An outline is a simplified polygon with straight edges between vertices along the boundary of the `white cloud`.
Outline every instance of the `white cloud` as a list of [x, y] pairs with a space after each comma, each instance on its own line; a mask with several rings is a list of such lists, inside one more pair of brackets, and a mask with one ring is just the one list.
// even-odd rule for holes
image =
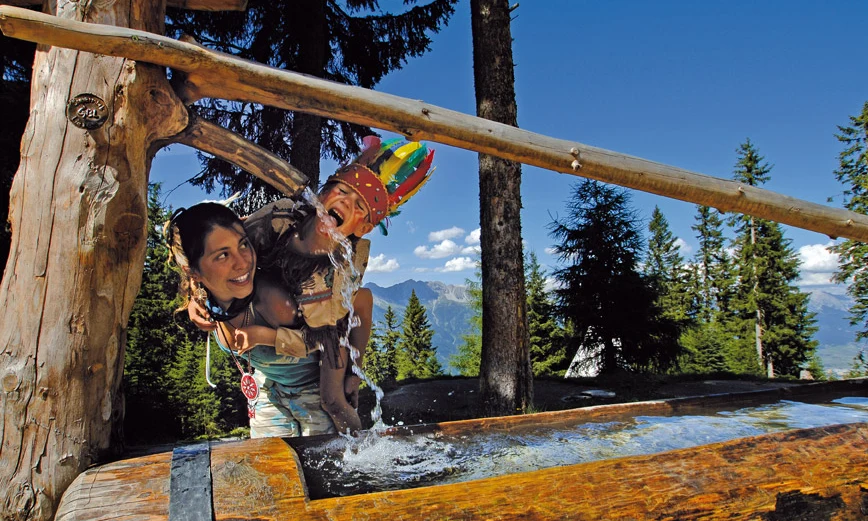
[[405, 222], [408, 229], [411, 234], [415, 233], [417, 229], [414, 222], [410, 220], [409, 220]]
[[446, 262], [443, 268], [438, 268], [437, 271], [444, 272], [456, 272], [470, 270], [476, 268], [476, 261], [475, 261], [469, 257], [457, 257]]
[[834, 284], [831, 280], [832, 274], [838, 269], [838, 255], [831, 252], [826, 248], [834, 243], [831, 242], [827, 244], [818, 244], [806, 245], [799, 248], [798, 253], [801, 263], [801, 269], [800, 278], [797, 282], [799, 286], [829, 286]]
[[459, 227], [453, 226], [452, 228], [431, 232], [429, 233], [428, 238], [428, 242], [439, 242], [458, 237], [464, 234], [465, 230]]
[[678, 237], [675, 242], [675, 246], [679, 248], [681, 254], [685, 256], [689, 256], [692, 252], [693, 248], [682, 239]]
[[421, 273], [432, 271], [428, 268], [422, 267], [417, 267], [413, 269], [414, 272]]
[[481, 255], [481, 245], [472, 245], [474, 246], [469, 246], [462, 248], [460, 253], [463, 255]]
[[465, 237], [465, 243], [470, 244], [479, 244], [481, 235], [481, 228], [474, 229], [470, 234]]
[[452, 241], [447, 239], [432, 247], [430, 249], [425, 246], [419, 246], [414, 249], [414, 253], [417, 257], [429, 259], [434, 259], [448, 257], [457, 254], [461, 251], [461, 247]]
[[838, 255], [829, 251], [827, 247], [834, 243], [830, 243], [825, 245], [820, 244], [806, 245], [799, 248], [798, 252], [801, 262], [801, 268], [803, 271], [816, 272], [832, 272], [837, 270], [838, 266]]
[[550, 293], [556, 289], [560, 289], [564, 286], [559, 280], [552, 277], [546, 277], [544, 286], [544, 290]]
[[557, 250], [553, 247], [548, 247], [543, 250], [546, 254], [551, 255], [555, 255], [557, 254]]
[[828, 286], [832, 284], [831, 277], [831, 272], [802, 272], [801, 277], [797, 282], [799, 286]]
[[385, 258], [385, 254], [381, 254], [369, 258], [368, 266], [366, 271], [370, 273], [385, 272], [393, 272], [400, 268], [400, 266], [396, 259], [392, 258], [388, 259]]

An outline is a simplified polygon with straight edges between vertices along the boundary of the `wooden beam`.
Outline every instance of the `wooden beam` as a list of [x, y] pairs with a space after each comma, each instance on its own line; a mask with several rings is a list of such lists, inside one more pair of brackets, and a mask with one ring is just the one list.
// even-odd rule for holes
[[559, 172], [594, 179], [727, 211], [743, 213], [823, 233], [832, 237], [845, 237], [868, 242], [868, 216], [801, 200], [770, 191], [571, 141], [553, 138], [409, 99], [327, 81], [254, 63], [188, 43], [145, 32], [59, 19], [53, 16], [8, 6], [0, 6], [0, 29], [8, 36], [41, 43], [153, 63], [186, 72], [188, 82], [200, 96], [252, 102], [357, 123], [400, 133], [414, 140], [429, 140], [500, 157]]
[[[246, 10], [247, 4], [247, 0], [167, 0], [166, 5], [170, 7], [192, 10], [205, 11], [242, 11]], [[2, 0], [7, 5], [22, 7], [42, 5], [43, 0]]]
[[190, 113], [190, 123], [183, 132], [169, 139], [170, 142], [182, 143], [227, 161], [255, 175], [289, 197], [295, 197], [308, 183], [307, 177], [301, 172], [286, 161], [269, 151], [245, 139], [239, 135]]
[[25, 7], [29, 6], [42, 5], [43, 1], [41, 0], [3, 0], [5, 4], [13, 6]]

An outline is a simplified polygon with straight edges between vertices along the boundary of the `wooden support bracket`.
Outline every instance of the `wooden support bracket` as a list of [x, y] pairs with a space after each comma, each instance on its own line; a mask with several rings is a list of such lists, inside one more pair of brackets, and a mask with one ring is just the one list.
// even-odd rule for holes
[[289, 197], [296, 197], [308, 183], [307, 177], [301, 172], [286, 161], [267, 150], [222, 127], [190, 113], [190, 122], [184, 131], [170, 138], [168, 141], [187, 145], [225, 160], [255, 175]]

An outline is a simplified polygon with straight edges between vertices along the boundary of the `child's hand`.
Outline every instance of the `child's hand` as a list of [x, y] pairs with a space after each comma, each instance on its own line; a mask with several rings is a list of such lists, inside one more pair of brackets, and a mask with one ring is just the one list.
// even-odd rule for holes
[[344, 383], [344, 390], [347, 401], [354, 409], [358, 409], [359, 399], [359, 388], [362, 378], [351, 372], [345, 376]]
[[210, 314], [207, 309], [194, 299], [191, 299], [187, 306], [188, 316], [195, 326], [201, 330], [210, 332], [216, 330], [218, 324], [210, 319]]
[[265, 345], [274, 346], [276, 335], [275, 329], [264, 326], [251, 325], [244, 328], [235, 329], [235, 350], [238, 354], [242, 354], [248, 351], [258, 345]]

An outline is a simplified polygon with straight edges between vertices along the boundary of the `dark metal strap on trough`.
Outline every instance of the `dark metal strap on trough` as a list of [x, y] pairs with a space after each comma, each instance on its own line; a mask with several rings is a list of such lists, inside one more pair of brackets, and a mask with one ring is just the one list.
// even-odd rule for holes
[[206, 442], [173, 449], [170, 479], [169, 521], [213, 521], [212, 493], [210, 469], [210, 445]]

